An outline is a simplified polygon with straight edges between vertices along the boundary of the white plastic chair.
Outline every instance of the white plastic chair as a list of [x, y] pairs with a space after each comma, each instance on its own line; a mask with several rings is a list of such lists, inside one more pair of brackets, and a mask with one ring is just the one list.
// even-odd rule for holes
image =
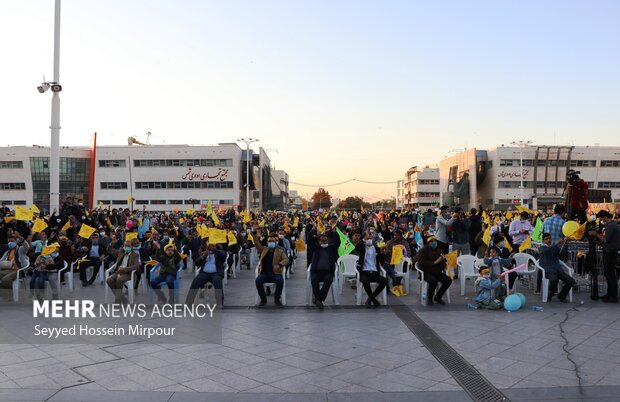
[[[179, 262], [174, 283], [174, 292], [175, 302], [179, 302], [180, 290], [180, 285], [181, 273], [183, 269], [183, 263]], [[155, 271], [159, 270], [161, 266], [161, 263], [157, 263], [154, 267], [150, 269], [149, 276], [151, 284], [155, 276]], [[150, 303], [153, 304], [154, 296], [154, 289], [151, 285], [150, 290]]]
[[[426, 306], [429, 299], [428, 290], [428, 284], [425, 280], [424, 276], [424, 272], [420, 269], [418, 263], [416, 263], [415, 268], [419, 276], [419, 285], [418, 289], [420, 297], [421, 304]], [[447, 298], [447, 302], [451, 304], [450, 289], [449, 287], [446, 292]], [[432, 294], [431, 297], [435, 297]], [[442, 285], [437, 285], [440, 286]]]
[[[281, 275], [283, 279], [283, 287], [282, 291], [281, 300], [280, 300], [283, 305], [286, 305], [286, 276], [283, 271]], [[259, 273], [260, 265], [257, 265], [256, 269], [255, 270], [255, 278], [258, 277]], [[255, 304], [259, 304], [260, 297], [259, 296], [257, 292], [255, 299]], [[265, 282], [264, 286], [271, 283], [275, 285], [277, 285], [275, 283], [271, 282]]]
[[[60, 295], [62, 291], [62, 282], [61, 280], [63, 275], [65, 275], [65, 279], [68, 272], [68, 265], [67, 261], [64, 261], [63, 268], [59, 270], [56, 274], [57, 275], [58, 295]], [[53, 291], [51, 283], [47, 279], [46, 284], [46, 289], [49, 289], [53, 297]]]
[[[212, 283], [207, 283], [204, 287], [200, 289], [199, 293], [199, 297], [203, 298], [208, 299], [209, 289], [213, 288]], [[227, 284], [227, 279], [229, 268], [227, 264], [226, 265], [225, 263], [226, 267], [224, 271], [224, 276], [223, 281], [222, 290], [224, 290]], [[194, 277], [198, 276], [202, 268], [203, 267], [197, 266], [194, 272]], [[206, 294], [205, 292], [205, 287], [207, 290]]]
[[[542, 282], [541, 286], [542, 294], [542, 302], [545, 303], [548, 301], [549, 285], [549, 279], [547, 278], [545, 269], [540, 265], [539, 260], [534, 263], [536, 263], [536, 268], [542, 272]], [[560, 264], [564, 270], [565, 269], [570, 277], [573, 277], [574, 273], [574, 270], [561, 260]], [[569, 292], [569, 300], [572, 304], [573, 298], [573, 289], [571, 288]], [[563, 286], [562, 281], [559, 281], [557, 291], [560, 292], [560, 286]]]
[[412, 263], [411, 257], [404, 257], [402, 261], [398, 264], [394, 264], [395, 276], [398, 278], [403, 278], [404, 283], [405, 287], [405, 293], [409, 295], [410, 283], [410, 274]]
[[[515, 260], [516, 267], [521, 265], [525, 265], [527, 269], [517, 271], [517, 274], [522, 275], [527, 275], [530, 283], [535, 276], [538, 271], [536, 264], [536, 260], [531, 254], [525, 253], [516, 253], [513, 257]], [[532, 267], [530, 267], [530, 262], [531, 264]], [[516, 287], [516, 281], [515, 284]]]
[[[330, 290], [332, 296], [332, 300], [335, 305], [340, 305], [339, 295], [338, 276], [337, 271], [338, 273], [338, 265], [335, 265], [334, 274], [334, 279], [331, 285]], [[311, 275], [311, 265], [307, 268], [307, 272], [306, 301], [307, 306], [311, 304], [312, 297], [313, 290], [312, 292]], [[323, 282], [318, 283], [321, 285]]]
[[[356, 270], [356, 303], [358, 306], [362, 304], [362, 296], [363, 286], [360, 280], [360, 276], [359, 271]], [[387, 305], [387, 286], [383, 289], [382, 293], [383, 305]], [[381, 267], [379, 267], [379, 271], [381, 276], [386, 277], [386, 271]], [[371, 289], [372, 287], [374, 283], [371, 283]]]
[[461, 289], [461, 296], [465, 296], [466, 278], [476, 278], [479, 276], [477, 264], [476, 263], [478, 259], [477, 257], [470, 255], [460, 255], [457, 259], [457, 266]]
[[[98, 277], [101, 284], [105, 284], [105, 263], [101, 262], [100, 268], [98, 272]], [[71, 288], [73, 291], [73, 279], [71, 279]], [[94, 269], [94, 267], [90, 266], [86, 268], [89, 269]], [[77, 261], [79, 267], [79, 262], [83, 260], [81, 259]], [[88, 277], [92, 276], [87, 274], [86, 276]]]
[[14, 303], [19, 301], [19, 283], [20, 279], [21, 279], [23, 283], [24, 283], [24, 289], [26, 288], [25, 281], [25, 275], [21, 278], [20, 277], [22, 273], [30, 267], [30, 261], [28, 257], [25, 257], [28, 262], [27, 265], [22, 268], [18, 269], [16, 278], [12, 283], [13, 299]]
[[[136, 270], [133, 270], [130, 275], [130, 280], [125, 283], [125, 287], [127, 287], [127, 294], [129, 303], [134, 304], [135, 291], [134, 287], [136, 279]], [[113, 274], [116, 268], [116, 263], [113, 263], [105, 272], [105, 283], [106, 283], [104, 295], [104, 300], [107, 301], [110, 289], [107, 283], [108, 278]]]
[[343, 285], [346, 278], [356, 278], [358, 274], [357, 269], [356, 269], [359, 258], [358, 256], [349, 254], [339, 257], [336, 263], [338, 268], [337, 272], [338, 276], [337, 280], [339, 288], [339, 293], [342, 293], [343, 289]]

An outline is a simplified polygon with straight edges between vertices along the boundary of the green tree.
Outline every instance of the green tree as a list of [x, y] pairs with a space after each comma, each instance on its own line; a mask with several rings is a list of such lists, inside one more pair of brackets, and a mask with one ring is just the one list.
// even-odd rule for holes
[[346, 198], [339, 203], [337, 207], [339, 208], [348, 209], [353, 209], [358, 210], [362, 208], [362, 207], [366, 208], [370, 207], [370, 203], [364, 202], [363, 198], [362, 198], [358, 196], [351, 196]]
[[328, 191], [323, 188], [319, 188], [313, 195], [311, 198], [312, 204], [312, 209], [326, 208], [330, 208], [332, 205], [331, 197]]

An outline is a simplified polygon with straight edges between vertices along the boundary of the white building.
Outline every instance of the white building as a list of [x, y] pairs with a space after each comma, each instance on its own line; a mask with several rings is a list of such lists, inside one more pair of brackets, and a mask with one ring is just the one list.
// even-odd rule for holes
[[[87, 147], [62, 147], [60, 166], [60, 192], [61, 202], [69, 195], [83, 201], [86, 206], [94, 207], [98, 205], [114, 208], [131, 208], [164, 211], [204, 208], [209, 202], [218, 207], [245, 206], [245, 190], [246, 162], [245, 153], [235, 142], [210, 146], [168, 145], [130, 146], [98, 146], [95, 151]], [[32, 147], [0, 147], [0, 202], [10, 206], [36, 204], [41, 210], [49, 207], [49, 148], [36, 146]], [[264, 209], [266, 201], [271, 197], [271, 175], [269, 158], [261, 147], [258, 154], [251, 154], [250, 194], [253, 208]]]
[[[486, 208], [505, 209], [509, 206], [520, 203], [521, 195], [521, 179], [523, 179], [523, 192], [524, 204], [536, 209], [549, 207], [554, 204], [563, 202], [567, 170], [572, 169], [580, 172], [580, 177], [590, 185], [589, 200], [593, 202], [620, 202], [620, 147], [580, 146], [532, 146], [522, 148], [502, 146], [488, 150], [470, 149], [440, 161], [440, 185], [443, 204], [467, 208], [476, 207], [481, 204]], [[524, 161], [521, 167], [521, 157]]]
[[396, 203], [396, 208], [401, 210], [404, 206], [405, 202], [405, 193], [404, 180], [398, 180], [397, 183], [397, 193], [395, 201]]
[[440, 199], [439, 184], [439, 168], [426, 166], [425, 168], [419, 169], [416, 165], [407, 171], [405, 175], [404, 185], [404, 197], [403, 202], [404, 206], [417, 209], [421, 209], [438, 207]]
[[288, 173], [282, 170], [277, 170], [273, 169], [271, 177], [272, 179], [271, 188], [272, 196], [272, 200], [269, 206], [269, 209], [285, 210], [289, 209], [289, 192], [288, 188], [289, 184], [289, 178]]
[[289, 202], [290, 208], [299, 209], [303, 208], [302, 207], [302, 197], [297, 193], [299, 192], [295, 190], [291, 190], [289, 193]]

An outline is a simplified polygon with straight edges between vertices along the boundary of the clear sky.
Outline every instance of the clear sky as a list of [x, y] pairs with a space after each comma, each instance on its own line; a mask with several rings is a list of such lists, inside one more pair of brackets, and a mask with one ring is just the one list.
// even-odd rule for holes
[[[61, 61], [61, 145], [86, 145], [93, 132], [98, 131], [100, 144], [126, 144], [127, 136], [153, 132], [152, 143], [212, 144], [249, 136], [259, 138], [276, 168], [286, 170], [296, 183], [328, 184], [356, 177], [374, 181], [396, 181], [409, 167], [436, 163], [454, 148], [491, 147], [518, 139], [531, 140], [537, 144], [620, 145], [620, 1], [495, 1], [359, 1], [246, 0], [242, 1], [64, 0], [62, 6]], [[2, 95], [0, 99], [0, 145], [49, 145], [50, 93], [37, 93], [43, 75], [52, 80], [53, 0], [0, 1], [0, 23]], [[333, 196], [363, 195], [369, 201], [395, 196], [395, 185], [350, 184], [327, 188]], [[317, 188], [290, 185], [304, 195], [313, 193]]]

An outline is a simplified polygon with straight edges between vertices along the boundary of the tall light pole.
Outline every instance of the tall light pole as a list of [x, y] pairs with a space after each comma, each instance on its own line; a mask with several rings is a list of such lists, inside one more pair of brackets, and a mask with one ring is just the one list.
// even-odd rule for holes
[[250, 185], [249, 187], [250, 175], [249, 177], [250, 171], [250, 160], [249, 156], [250, 144], [254, 142], [258, 142], [260, 139], [252, 138], [241, 138], [236, 141], [243, 142], [246, 144], [246, 185], [245, 183], [246, 189], [246, 211], [249, 212], [250, 210], [250, 202], [249, 193]]
[[523, 148], [527, 147], [528, 146], [533, 142], [531, 141], [526, 141], [521, 140], [517, 141], [514, 141], [509, 144], [517, 146], [520, 148], [520, 169], [521, 167], [520, 176], [520, 203], [523, 207], [524, 203], [524, 195], [523, 166]]
[[59, 94], [62, 90], [62, 86], [59, 83], [59, 61], [60, 39], [60, 24], [61, 0], [55, 0], [54, 37], [54, 49], [53, 78], [53, 82], [44, 82], [37, 88], [40, 93], [44, 93], [50, 88], [53, 94], [52, 101], [51, 123], [50, 127], [51, 131], [50, 162], [50, 213], [59, 209], [59, 170], [60, 154], [59, 140], [60, 120], [60, 101]]

